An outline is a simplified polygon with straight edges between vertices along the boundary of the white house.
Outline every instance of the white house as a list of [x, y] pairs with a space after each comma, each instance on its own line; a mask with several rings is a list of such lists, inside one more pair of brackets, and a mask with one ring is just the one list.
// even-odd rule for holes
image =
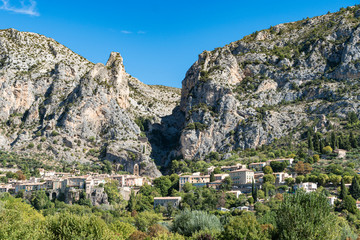
[[299, 189], [302, 189], [306, 191], [304, 192], [313, 192], [317, 190], [317, 184], [315, 183], [310, 182], [306, 182], [304, 183], [300, 183], [298, 186]]

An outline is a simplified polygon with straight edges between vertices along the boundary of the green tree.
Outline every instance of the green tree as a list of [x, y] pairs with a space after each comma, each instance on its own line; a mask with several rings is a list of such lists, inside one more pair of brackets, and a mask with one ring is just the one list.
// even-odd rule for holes
[[40, 210], [44, 209], [52, 207], [51, 206], [51, 202], [45, 192], [46, 191], [33, 191], [30, 200], [31, 204], [33, 205], [35, 209]]
[[334, 131], [332, 131], [331, 134], [331, 146], [333, 149], [337, 149], [338, 147], [338, 143], [337, 138]]
[[271, 174], [267, 174], [263, 176], [263, 182], [266, 183], [271, 183], [271, 184], [275, 183], [275, 176]]
[[269, 166], [265, 166], [263, 169], [264, 174], [272, 174], [273, 173], [273, 169]]
[[270, 165], [273, 171], [276, 172], [283, 172], [286, 167], [287, 167], [288, 163], [285, 161], [286, 162], [273, 161], [269, 163], [271, 164]]
[[103, 162], [103, 164], [102, 169], [104, 173], [112, 174], [110, 173], [112, 173], [113, 167], [110, 161], [106, 160]]
[[353, 132], [353, 131], [350, 132], [349, 141], [350, 143], [352, 148], [356, 148], [358, 145], [357, 140], [354, 135]]
[[79, 216], [69, 213], [63, 213], [47, 218], [47, 230], [48, 230], [46, 239], [73, 239], [75, 235], [77, 239], [115, 239], [115, 233], [111, 231], [105, 222], [99, 217], [92, 215]]
[[224, 230], [222, 234], [221, 239], [226, 240], [231, 239], [238, 240], [242, 239], [251, 240], [263, 240], [270, 239], [267, 232], [263, 230], [253, 214], [249, 213], [245, 213], [239, 216], [233, 217], [232, 217], [229, 222], [224, 226]]
[[323, 151], [323, 153], [328, 155], [332, 153], [333, 149], [329, 146], [325, 146], [327, 147], [324, 147], [322, 153]]
[[132, 189], [131, 191], [130, 196], [127, 207], [128, 211], [131, 212], [135, 210], [136, 210], [136, 198], [135, 193]]
[[158, 214], [152, 211], [145, 211], [137, 214], [135, 218], [135, 226], [141, 231], [147, 231], [149, 227], [159, 222], [162, 218], [161, 214]]
[[21, 199], [8, 196], [4, 197], [3, 195], [0, 202], [1, 207], [0, 214], [0, 220], [1, 224], [0, 231], [0, 239], [25, 239], [29, 240], [34, 239], [48, 239], [46, 233], [46, 225], [45, 218], [37, 211], [30, 205], [25, 203]]
[[315, 154], [314, 156], [313, 154], [313, 159], [315, 163], [319, 162], [320, 158], [321, 157], [317, 154]]
[[329, 180], [329, 179], [328, 175], [324, 174], [319, 174], [319, 176], [317, 178], [318, 183], [321, 185], [325, 185]]
[[349, 192], [354, 199], [356, 200], [360, 198], [360, 187], [358, 182], [357, 177], [353, 177], [351, 185], [349, 189]]
[[225, 177], [225, 178], [222, 183], [220, 187], [221, 187], [221, 189], [227, 190], [231, 190], [232, 186], [233, 183], [231, 178], [229, 177]]
[[172, 183], [168, 176], [161, 176], [161, 177], [154, 179], [153, 182], [154, 187], [160, 192], [163, 197], [168, 196], [170, 187], [172, 186]]
[[338, 175], [331, 175], [329, 178], [330, 182], [334, 184], [336, 187], [341, 181], [342, 177]]
[[210, 182], [214, 182], [216, 179], [215, 180], [215, 176], [214, 172], [211, 172], [210, 177]]
[[257, 187], [255, 186], [254, 179], [252, 181], [252, 195], [254, 202], [257, 202]]
[[350, 124], [353, 124], [358, 122], [359, 120], [356, 113], [352, 111], [353, 112], [349, 112], [347, 116], [347, 119]]
[[132, 225], [129, 223], [123, 222], [119, 220], [116, 220], [110, 224], [110, 228], [115, 232], [120, 235], [121, 239], [128, 239], [131, 235], [132, 233], [136, 231], [136, 228]]
[[308, 140], [308, 146], [309, 150], [312, 150], [313, 152], [314, 148], [313, 141], [312, 142], [312, 137], [308, 132], [308, 138], [307, 136]]
[[305, 176], [299, 175], [301, 176], [297, 176], [296, 179], [296, 183], [298, 183], [298, 184], [303, 182], [305, 180]]
[[257, 193], [259, 199], [264, 199], [265, 197], [265, 192], [262, 190], [258, 190]]
[[193, 211], [191, 212], [187, 210], [182, 212], [175, 216], [175, 217], [172, 228], [173, 231], [185, 236], [189, 237], [190, 236], [194, 233], [203, 230], [210, 230], [221, 231], [222, 226], [220, 220], [214, 215], [210, 214], [206, 212], [198, 211]]
[[183, 185], [182, 190], [187, 193], [193, 190], [194, 188], [194, 187], [191, 183], [187, 182]]
[[347, 194], [348, 191], [345, 185], [345, 181], [343, 177], [341, 180], [341, 189], [339, 194], [339, 198], [341, 199], [345, 199], [344, 198]]
[[108, 199], [110, 203], [119, 203], [122, 201], [122, 197], [120, 193], [118, 188], [119, 184], [118, 181], [114, 180], [107, 182], [104, 187], [104, 190], [108, 196]]
[[358, 210], [356, 206], [356, 200], [350, 195], [346, 195], [343, 199], [342, 204], [341, 202], [342, 209], [346, 209], [348, 211], [352, 213], [356, 213]]
[[307, 239], [311, 240], [326, 239], [338, 239], [340, 230], [337, 223], [337, 217], [332, 213], [330, 205], [325, 195], [316, 192], [310, 193], [306, 193], [302, 191], [298, 191], [294, 194], [285, 194], [284, 199], [276, 213], [277, 236], [276, 239]]
[[220, 174], [221, 172], [221, 168], [220, 167], [216, 167], [213, 172], [215, 173], [213, 174]]
[[286, 177], [285, 181], [288, 186], [293, 186], [295, 183], [295, 179], [291, 177], [287, 178]]

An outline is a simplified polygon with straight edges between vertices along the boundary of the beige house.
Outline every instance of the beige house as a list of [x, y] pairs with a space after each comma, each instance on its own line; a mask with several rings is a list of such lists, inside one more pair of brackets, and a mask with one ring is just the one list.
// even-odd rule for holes
[[287, 158], [285, 159], [275, 159], [266, 161], [266, 163], [269, 167], [272, 161], [273, 162], [286, 162], [286, 160], [289, 164], [290, 167], [293, 163], [294, 159], [292, 158]]
[[239, 185], [252, 183], [252, 182], [254, 179], [254, 171], [247, 169], [240, 169], [238, 170], [232, 171], [229, 173], [230, 177], [232, 180], [234, 185]]
[[221, 171], [233, 171], [241, 169], [246, 169], [246, 165], [243, 165], [239, 163], [238, 164], [230, 166], [223, 166], [221, 167]]
[[158, 206], [159, 205], [164, 207], [168, 207], [166, 206], [170, 205], [176, 208], [178, 207], [181, 201], [181, 197], [154, 197], [154, 208]]
[[1, 185], [0, 186], [0, 192], [9, 192], [9, 190], [14, 189], [11, 184], [3, 184]]
[[228, 173], [223, 173], [225, 174], [214, 174], [215, 179], [216, 181], [220, 180], [221, 181], [225, 179], [225, 178], [230, 176], [229, 175]]
[[179, 190], [181, 191], [184, 184], [188, 182], [197, 187], [207, 186], [205, 184], [210, 182], [210, 175], [185, 175], [179, 177]]
[[267, 164], [266, 162], [260, 162], [256, 163], [253, 163], [249, 164], [249, 169], [253, 169], [257, 171], [262, 171], [263, 169]]
[[15, 186], [15, 193], [20, 192], [18, 191], [24, 190], [26, 192], [32, 191], [36, 191], [46, 189], [45, 181], [41, 183], [25, 183], [19, 184]]

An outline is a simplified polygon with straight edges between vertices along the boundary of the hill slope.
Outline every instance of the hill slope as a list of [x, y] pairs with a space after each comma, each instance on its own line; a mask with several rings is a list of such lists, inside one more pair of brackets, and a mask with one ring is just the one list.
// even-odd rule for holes
[[316, 131], [326, 132], [351, 111], [359, 112], [360, 45], [360, 7], [349, 7], [338, 12], [296, 22], [283, 24], [247, 36], [222, 48], [203, 52], [196, 63], [189, 69], [182, 84], [181, 108], [186, 120], [183, 127], [179, 152], [186, 159], [202, 159], [212, 151], [225, 153], [246, 148], [254, 148], [264, 144], [268, 144], [279, 138], [291, 136], [290, 141], [299, 139], [306, 126], [316, 125]]
[[153, 123], [160, 122], [162, 117], [170, 113], [179, 102], [181, 90], [167, 87], [145, 85], [125, 72], [122, 58], [119, 53], [112, 53], [106, 65], [92, 63], [50, 38], [35, 33], [21, 32], [12, 29], [0, 31], [0, 118], [2, 130], [0, 134], [0, 142], [3, 149], [19, 152], [44, 152], [58, 160], [87, 162], [101, 160], [110, 160], [119, 168], [132, 172], [134, 164], [139, 164], [142, 172], [154, 177], [160, 174], [150, 156], [152, 147], [142, 133], [136, 121], [140, 117], [150, 117]]

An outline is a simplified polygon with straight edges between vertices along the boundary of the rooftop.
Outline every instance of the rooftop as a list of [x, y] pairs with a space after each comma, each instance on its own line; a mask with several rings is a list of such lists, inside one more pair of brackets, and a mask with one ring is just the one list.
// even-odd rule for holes
[[154, 201], [155, 199], [158, 200], [179, 200], [180, 199], [181, 201], [181, 197], [154, 197]]

